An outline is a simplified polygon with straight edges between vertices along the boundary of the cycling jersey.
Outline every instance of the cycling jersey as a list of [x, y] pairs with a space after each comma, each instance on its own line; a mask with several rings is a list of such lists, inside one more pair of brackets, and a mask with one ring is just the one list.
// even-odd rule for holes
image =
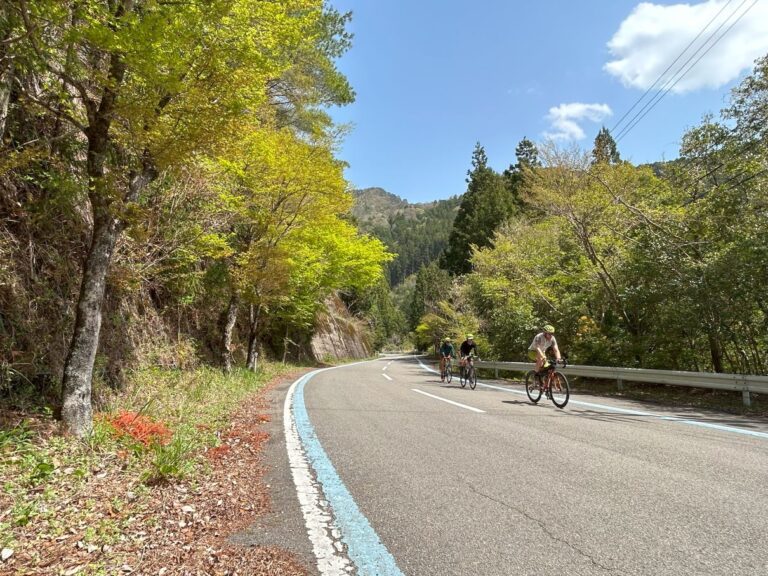
[[452, 344], [447, 343], [443, 343], [440, 348], [440, 352], [441, 356], [445, 357], [446, 356], [455, 356], [455, 350]]
[[534, 337], [533, 341], [528, 350], [533, 351], [539, 349], [543, 352], [546, 352], [550, 348], [558, 345], [553, 334], [549, 340], [545, 336], [546, 332], [541, 332]]
[[465, 340], [460, 347], [460, 353], [462, 357], [467, 356], [471, 353], [477, 356], [477, 348], [476, 343], [472, 342], [470, 345], [469, 341]]

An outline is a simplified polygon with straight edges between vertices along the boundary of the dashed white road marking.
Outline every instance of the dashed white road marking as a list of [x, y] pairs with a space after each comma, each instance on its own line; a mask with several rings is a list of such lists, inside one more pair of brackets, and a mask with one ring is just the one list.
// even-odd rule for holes
[[393, 379], [386, 374], [382, 374], [384, 377], [385, 378], [390, 381], [393, 381]]
[[444, 398], [414, 388], [413, 391], [432, 398], [454, 405], [477, 413], [485, 413], [485, 411], [480, 409], [476, 408], [463, 404]]

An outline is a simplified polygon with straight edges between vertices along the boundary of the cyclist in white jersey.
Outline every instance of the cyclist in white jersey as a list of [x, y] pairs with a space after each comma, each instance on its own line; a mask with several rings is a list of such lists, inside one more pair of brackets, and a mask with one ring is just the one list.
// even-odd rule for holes
[[554, 335], [555, 329], [552, 325], [548, 324], [543, 327], [543, 331], [535, 336], [529, 348], [529, 358], [536, 361], [536, 366], [535, 370], [539, 373], [545, 364], [547, 351], [551, 348], [557, 361], [561, 361], [561, 355]]

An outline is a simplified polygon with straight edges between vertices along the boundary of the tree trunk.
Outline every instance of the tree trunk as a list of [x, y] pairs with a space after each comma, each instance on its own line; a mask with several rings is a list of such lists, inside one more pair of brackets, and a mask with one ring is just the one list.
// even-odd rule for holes
[[93, 237], [84, 267], [83, 276], [77, 308], [74, 332], [64, 367], [63, 386], [62, 419], [66, 430], [79, 437], [89, 434], [92, 428], [92, 416], [91, 395], [93, 367], [98, 345], [102, 317], [101, 309], [105, 291], [106, 277], [114, 250], [121, 228], [118, 221], [108, 214], [94, 223]]
[[247, 368], [253, 371], [256, 371], [258, 354], [257, 348], [258, 340], [258, 329], [261, 312], [261, 306], [250, 305], [248, 352], [247, 359]]
[[0, 144], [5, 134], [5, 129], [7, 121], [9, 104], [11, 95], [14, 72], [12, 64], [8, 64], [5, 68], [0, 71]]
[[9, 57], [8, 41], [11, 37], [16, 18], [12, 14], [11, 5], [3, 2], [0, 6], [0, 52], [0, 145], [4, 136], [8, 112], [8, 108], [12, 89], [14, 67], [13, 62]]
[[228, 374], [232, 371], [233, 358], [232, 355], [232, 337], [235, 325], [237, 320], [238, 302], [237, 296], [233, 294], [230, 300], [225, 318], [222, 343], [222, 364], [224, 372]]
[[708, 337], [713, 368], [716, 373], [724, 373], [723, 360], [723, 350], [719, 339], [716, 335], [712, 333], [711, 328], [708, 333]]
[[284, 349], [282, 359], [282, 363], [285, 364], [286, 362], [288, 350], [289, 338], [289, 327], [287, 324], [286, 327], [284, 339]]

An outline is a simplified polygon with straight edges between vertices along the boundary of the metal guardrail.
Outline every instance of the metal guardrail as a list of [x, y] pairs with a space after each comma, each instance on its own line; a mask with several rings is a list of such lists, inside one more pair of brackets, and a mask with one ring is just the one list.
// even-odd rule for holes
[[[567, 375], [613, 380], [617, 381], [620, 390], [624, 382], [642, 382], [735, 391], [742, 391], [744, 406], [751, 406], [751, 393], [768, 394], [768, 376], [695, 372], [590, 366], [570, 365], [559, 369]], [[498, 377], [498, 370], [526, 372], [534, 367], [533, 363], [517, 362], [504, 362], [478, 361], [474, 364], [479, 368], [495, 369]]]

